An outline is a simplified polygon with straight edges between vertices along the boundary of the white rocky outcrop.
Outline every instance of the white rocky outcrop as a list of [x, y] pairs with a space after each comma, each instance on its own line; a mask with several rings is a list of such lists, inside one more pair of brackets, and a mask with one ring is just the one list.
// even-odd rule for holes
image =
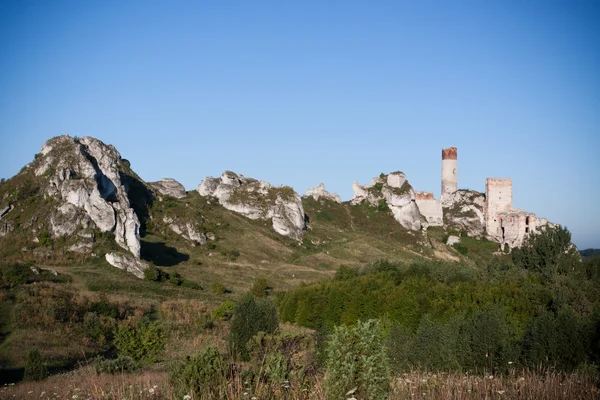
[[76, 139], [66, 135], [54, 138], [45, 143], [39, 155], [33, 163], [35, 176], [48, 176], [48, 184], [45, 190], [46, 194], [59, 200], [61, 204], [50, 218], [50, 228], [53, 235], [59, 237], [71, 234], [80, 227], [86, 228], [91, 220], [97, 228], [104, 232], [114, 232], [116, 241], [121, 247], [130, 251], [136, 259], [140, 257], [140, 242], [139, 231], [140, 223], [136, 214], [130, 205], [125, 186], [121, 181], [120, 169], [121, 157], [115, 148], [91, 137]]
[[320, 183], [317, 187], [313, 188], [307, 190], [305, 196], [307, 197], [311, 197], [315, 200], [325, 199], [326, 200], [333, 201], [337, 203], [342, 203], [342, 199], [339, 195], [335, 193], [331, 193], [325, 190], [325, 187], [323, 183]]
[[180, 183], [174, 179], [170, 178], [164, 178], [156, 182], [149, 182], [148, 185], [150, 186], [162, 195], [169, 196], [179, 199], [185, 198], [187, 194], [184, 186]]
[[107, 253], [105, 256], [106, 261], [111, 265], [115, 267], [126, 271], [132, 274], [141, 279], [145, 278], [144, 277], [144, 272], [149, 266], [144, 262], [132, 256], [127, 254], [115, 253]]
[[455, 244], [459, 244], [460, 242], [460, 237], [453, 235], [449, 235], [446, 242], [446, 245], [451, 246], [452, 246]]
[[194, 224], [190, 222], [185, 222], [175, 218], [165, 216], [162, 221], [175, 233], [192, 242], [196, 244], [206, 244], [207, 240], [207, 236], [203, 233], [198, 231]]
[[289, 187], [274, 187], [267, 182], [245, 177], [230, 171], [225, 171], [220, 178], [206, 177], [197, 188], [198, 193], [203, 196], [213, 196], [226, 208], [252, 219], [271, 220], [275, 231], [282, 235], [301, 241], [305, 227], [304, 212], [300, 196]]
[[353, 185], [354, 196], [351, 202], [353, 204], [358, 204], [366, 202], [374, 206], [378, 205], [383, 199], [390, 209], [395, 219], [405, 228], [411, 230], [419, 230], [421, 227], [421, 215], [418, 207], [415, 201], [415, 193], [408, 181], [405, 174], [401, 172], [395, 172], [385, 176], [381, 176], [373, 179], [371, 184], [361, 186], [355, 181]]
[[445, 226], [452, 229], [465, 232], [470, 237], [483, 237], [485, 230], [485, 216], [484, 212], [485, 202], [485, 197], [482, 193], [470, 190], [458, 190], [445, 198], [444, 204], [450, 204], [451, 206], [444, 209]]

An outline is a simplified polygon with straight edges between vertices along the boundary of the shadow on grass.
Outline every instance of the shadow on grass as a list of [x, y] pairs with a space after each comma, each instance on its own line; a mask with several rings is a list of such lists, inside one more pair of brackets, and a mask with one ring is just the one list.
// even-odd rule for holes
[[150, 242], [141, 240], [141, 258], [147, 261], [151, 261], [157, 266], [167, 267], [176, 265], [189, 260], [189, 254], [180, 253], [176, 248], [167, 246], [164, 242]]

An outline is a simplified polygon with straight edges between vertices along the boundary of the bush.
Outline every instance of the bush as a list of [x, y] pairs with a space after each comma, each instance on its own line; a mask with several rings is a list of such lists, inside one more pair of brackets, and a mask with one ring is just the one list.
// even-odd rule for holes
[[120, 356], [116, 359], [106, 360], [101, 358], [97, 358], [94, 362], [96, 373], [99, 374], [103, 373], [108, 374], [118, 374], [126, 372], [133, 372], [137, 371], [140, 367], [139, 363], [132, 358], [128, 356]]
[[194, 398], [199, 398], [203, 395], [214, 396], [214, 398], [223, 398], [224, 394], [221, 389], [225, 387], [227, 382], [226, 377], [227, 365], [222, 355], [213, 347], [208, 347], [194, 357], [188, 356], [184, 362], [176, 364], [171, 368], [170, 379], [175, 394], [175, 398], [185, 398], [190, 395]]
[[161, 273], [159, 269], [153, 266], [148, 267], [144, 272], [144, 279], [146, 280], [155, 281], [159, 281], [161, 276]]
[[111, 329], [103, 324], [100, 317], [96, 313], [92, 312], [89, 312], [85, 314], [83, 321], [83, 326], [85, 334], [89, 337], [97, 341], [102, 340], [108, 337], [111, 333]]
[[135, 326], [129, 326], [124, 324], [118, 325], [114, 332], [114, 343], [120, 355], [132, 357], [134, 360], [149, 363], [155, 362], [160, 360], [165, 347], [166, 339], [160, 324], [157, 322], [151, 322], [147, 319], [143, 319]]
[[216, 294], [224, 294], [226, 291], [226, 289], [223, 283], [219, 282], [215, 282], [211, 284], [211, 290]]
[[376, 320], [370, 320], [365, 322], [358, 322], [355, 327], [340, 326], [335, 327], [327, 346], [327, 353], [325, 383], [327, 398], [336, 399], [343, 399], [346, 394], [350, 392], [357, 398], [380, 399], [387, 398], [389, 389], [390, 371], [387, 357], [383, 343], [383, 335], [380, 322]]
[[279, 321], [277, 313], [276, 307], [269, 299], [256, 299], [251, 295], [247, 295], [241, 299], [235, 308], [233, 318], [231, 324], [229, 342], [234, 352], [244, 360], [249, 360], [249, 355], [248, 350], [246, 345], [253, 336], [259, 332], [272, 333], [276, 331], [279, 325]]
[[27, 381], [37, 381], [45, 379], [48, 375], [46, 366], [39, 350], [35, 346], [29, 350], [27, 354], [24, 372], [24, 379]]
[[0, 266], [0, 278], [4, 283], [10, 287], [12, 287], [24, 284], [32, 277], [32, 273], [30, 267], [24, 264], [12, 263], [13, 264], [4, 265]]
[[202, 290], [202, 288], [198, 283], [185, 280], [183, 282], [182, 280], [181, 286], [187, 288], [195, 290]]
[[169, 275], [169, 283], [173, 284], [174, 285], [179, 286], [182, 284], [182, 280], [180, 275], [178, 273], [174, 272], [170, 274]]
[[250, 291], [250, 293], [256, 297], [264, 297], [268, 295], [268, 284], [266, 280], [267, 279], [261, 278], [260, 279], [256, 279]]
[[227, 300], [212, 311], [212, 315], [213, 319], [222, 321], [226, 321], [230, 319], [233, 315], [235, 307], [235, 303], [231, 300]]

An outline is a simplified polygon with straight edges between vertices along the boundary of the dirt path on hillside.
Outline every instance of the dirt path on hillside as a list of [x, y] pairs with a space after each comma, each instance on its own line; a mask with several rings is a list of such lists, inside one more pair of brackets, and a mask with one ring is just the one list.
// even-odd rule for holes
[[350, 221], [350, 226], [353, 231], [355, 230], [353, 223], [353, 218], [349, 209], [348, 206], [344, 206], [345, 209]]

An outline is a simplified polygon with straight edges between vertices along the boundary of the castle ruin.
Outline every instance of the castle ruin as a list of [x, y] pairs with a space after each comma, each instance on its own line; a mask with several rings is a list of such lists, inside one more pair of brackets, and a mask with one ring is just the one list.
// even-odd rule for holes
[[[464, 212], [475, 211], [480, 220], [481, 225], [485, 228], [485, 235], [488, 239], [498, 242], [503, 249], [506, 245], [510, 248], [520, 247], [530, 234], [537, 231], [543, 226], [553, 225], [543, 218], [537, 218], [536, 214], [513, 208], [512, 179], [508, 178], [486, 178], [485, 201], [481, 208], [481, 201], [477, 204], [466, 204], [465, 200], [470, 196], [465, 196], [466, 191], [458, 190], [458, 180], [457, 147], [442, 148], [441, 194], [440, 200], [436, 200], [431, 192], [416, 192], [415, 200], [421, 213], [427, 222], [425, 226], [444, 226], [444, 214], [452, 210], [459, 213]], [[482, 194], [475, 193], [481, 198]]]

